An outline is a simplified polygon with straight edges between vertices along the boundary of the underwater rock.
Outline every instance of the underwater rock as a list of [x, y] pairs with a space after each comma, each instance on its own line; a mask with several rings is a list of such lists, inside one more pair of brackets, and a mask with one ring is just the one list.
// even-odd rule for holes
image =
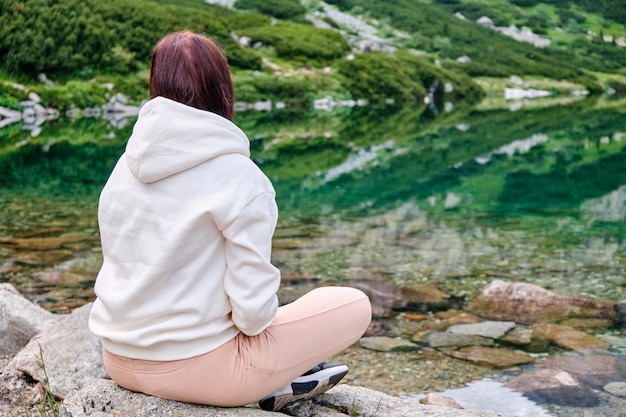
[[447, 331], [455, 334], [481, 336], [496, 339], [502, 337], [509, 331], [516, 327], [516, 323], [511, 321], [494, 321], [488, 320], [480, 323], [464, 324], [460, 324], [454, 325], [448, 328]]
[[551, 342], [548, 340], [535, 337], [531, 328], [526, 326], [521, 326], [519, 325], [497, 340], [518, 346], [527, 352], [546, 352]]
[[414, 351], [419, 350], [419, 346], [416, 344], [401, 338], [381, 337], [362, 337], [359, 342], [360, 346], [366, 349], [382, 352]]
[[450, 356], [475, 363], [475, 364], [491, 368], [504, 368], [516, 365], [530, 363], [534, 361], [533, 357], [525, 353], [505, 348], [496, 348], [480, 346], [472, 346], [453, 351], [446, 351], [445, 353]]
[[41, 266], [48, 265], [53, 265], [70, 258], [73, 256], [73, 252], [68, 250], [49, 250], [45, 251], [21, 252], [15, 255], [15, 261], [19, 263], [30, 265], [37, 265]]
[[591, 335], [571, 327], [553, 324], [537, 324], [531, 327], [533, 333], [533, 337], [548, 340], [561, 348], [578, 351], [597, 350], [604, 350], [610, 348], [610, 343]]
[[436, 288], [432, 286], [419, 286], [411, 288], [404, 288], [382, 281], [366, 280], [353, 282], [352, 286], [361, 290], [369, 296], [372, 306], [372, 310], [377, 314], [373, 317], [388, 317], [394, 312], [407, 311], [420, 312], [433, 311], [452, 308], [452, 301], [449, 296]]
[[587, 297], [558, 294], [533, 284], [514, 282], [507, 282], [500, 280], [495, 280], [481, 291], [479, 295], [466, 306], [467, 310], [482, 317], [488, 318], [493, 320], [514, 321], [519, 324], [548, 323], [554, 323], [569, 318], [588, 318], [609, 320], [613, 323], [618, 323], [619, 319], [616, 309], [616, 303]]
[[576, 407], [592, 407], [598, 405], [599, 399], [593, 390], [586, 386], [580, 383], [577, 377], [563, 370], [547, 369], [538, 369], [536, 370], [524, 373], [510, 381], [505, 386], [514, 390], [522, 393], [530, 399], [540, 404], [545, 403]]
[[611, 382], [603, 387], [604, 390], [616, 396], [622, 397], [626, 398], [626, 382]]
[[452, 347], [483, 346], [494, 346], [495, 344], [493, 339], [481, 336], [475, 335], [455, 334], [448, 331], [443, 332], [439, 331], [432, 331], [424, 335], [418, 334], [413, 336], [413, 341], [425, 344], [433, 348]]
[[547, 358], [541, 366], [551, 369], [566, 371], [576, 376], [582, 382], [594, 388], [601, 388], [610, 382], [626, 380], [626, 363], [622, 360], [618, 360], [615, 356], [607, 354], [589, 353], [584, 354], [571, 352], [566, 355]]
[[65, 235], [53, 237], [32, 237], [24, 238], [20, 237], [0, 238], [0, 243], [4, 244], [12, 248], [20, 250], [44, 250], [59, 249], [65, 244], [97, 239], [94, 236], [86, 233], [71, 233]]

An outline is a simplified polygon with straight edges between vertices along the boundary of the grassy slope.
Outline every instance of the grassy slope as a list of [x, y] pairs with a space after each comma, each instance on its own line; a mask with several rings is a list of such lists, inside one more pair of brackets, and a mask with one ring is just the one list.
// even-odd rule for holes
[[[577, 88], [582, 85], [603, 90], [593, 83], [597, 80], [612, 85], [626, 85], [626, 71], [621, 63], [626, 58], [626, 48], [599, 41], [600, 34], [609, 35], [616, 39], [626, 35], [624, 25], [590, 13], [575, 5], [560, 8], [544, 3], [530, 7], [518, 7], [505, 0], [433, 0], [380, 2], [376, 0], [328, 0], [345, 11], [357, 15], [377, 29], [376, 35], [399, 47], [418, 52], [432, 62], [440, 61], [445, 68], [488, 80], [494, 77], [506, 78], [511, 75], [554, 79], [553, 88], [560, 89], [563, 79]], [[274, 67], [265, 66], [265, 79], [260, 79], [250, 71], [234, 66], [235, 79], [247, 87], [240, 89], [243, 99], [259, 99], [259, 92], [267, 92], [270, 98], [277, 100], [296, 94], [313, 94], [318, 91], [341, 93], [342, 85], [333, 78], [336, 74], [323, 74], [321, 67], [343, 61], [343, 56], [320, 59], [298, 55], [286, 55], [282, 49], [267, 44], [262, 48], [249, 51], [272, 63]], [[174, 7], [180, 9], [179, 15], [209, 13], [224, 22], [227, 31], [262, 36], [262, 31], [275, 17], [257, 15], [254, 10], [240, 11], [208, 4], [203, 0], [150, 0], [157, 7]], [[503, 26], [511, 24], [531, 26], [541, 34], [554, 40], [549, 48], [539, 49], [478, 25], [474, 21], [483, 14], [491, 17], [496, 25]], [[277, 32], [301, 47], [309, 39], [312, 26], [305, 24], [302, 16], [295, 16], [290, 23], [295, 30]], [[286, 85], [268, 81], [276, 69], [282, 72], [295, 71], [294, 80]], [[145, 82], [147, 62], [142, 62], [140, 72], [124, 75], [126, 79]], [[113, 74], [93, 74], [99, 82], [114, 80], [115, 86], [120, 85], [120, 77]], [[323, 9], [316, 0], [302, 1], [308, 13], [318, 12]], [[133, 95], [137, 94], [137, 81], [127, 83], [123, 93]], [[470, 64], [459, 64], [454, 60], [461, 55], [468, 55], [473, 59]], [[349, 32], [349, 28], [325, 18], [334, 28]], [[14, 79], [15, 75], [5, 76], [0, 65], [0, 79]], [[454, 12], [461, 13], [468, 18], [464, 20], [455, 17]], [[302, 71], [303, 65], [312, 67], [310, 72]], [[303, 39], [297, 40], [299, 24]], [[300, 87], [296, 84], [306, 84], [314, 88]], [[393, 36], [402, 31], [404, 36]], [[488, 88], [493, 87], [488, 83], [482, 83]], [[251, 88], [253, 79], [258, 83]]]

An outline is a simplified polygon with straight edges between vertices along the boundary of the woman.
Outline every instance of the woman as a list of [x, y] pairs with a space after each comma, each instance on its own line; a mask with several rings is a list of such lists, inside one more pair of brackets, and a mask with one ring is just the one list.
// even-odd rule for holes
[[104, 364], [111, 378], [127, 389], [170, 399], [218, 406], [239, 406], [259, 401], [262, 409], [277, 410], [294, 401], [318, 395], [335, 385], [349, 371], [345, 365], [322, 362], [356, 342], [368, 327], [372, 315], [369, 300], [361, 291], [346, 287], [325, 287], [314, 290], [292, 303], [279, 308], [276, 294], [280, 283], [280, 271], [270, 263], [272, 237], [278, 220], [275, 193], [270, 181], [249, 158], [249, 140], [233, 122], [234, 93], [228, 64], [221, 50], [207, 38], [184, 30], [161, 38], [153, 51], [150, 81], [150, 100], [142, 107], [127, 146], [101, 193], [98, 213], [104, 262], [95, 285], [96, 300], [89, 319], [90, 330], [102, 339]]

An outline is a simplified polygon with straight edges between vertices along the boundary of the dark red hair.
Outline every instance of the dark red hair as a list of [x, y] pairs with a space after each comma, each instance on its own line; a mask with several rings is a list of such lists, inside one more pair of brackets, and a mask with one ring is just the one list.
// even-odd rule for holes
[[153, 49], [150, 79], [150, 98], [160, 96], [203, 110], [209, 111], [231, 120], [233, 119], [234, 105], [234, 91], [228, 63], [224, 54], [213, 40], [186, 30], [169, 34], [161, 39]]

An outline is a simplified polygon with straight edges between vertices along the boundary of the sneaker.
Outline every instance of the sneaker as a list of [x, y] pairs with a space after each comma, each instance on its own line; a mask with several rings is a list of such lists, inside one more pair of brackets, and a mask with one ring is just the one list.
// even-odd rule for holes
[[277, 411], [294, 402], [311, 398], [327, 391], [338, 383], [348, 372], [348, 367], [340, 363], [321, 363], [294, 380], [269, 396], [259, 401], [260, 408], [267, 411]]

